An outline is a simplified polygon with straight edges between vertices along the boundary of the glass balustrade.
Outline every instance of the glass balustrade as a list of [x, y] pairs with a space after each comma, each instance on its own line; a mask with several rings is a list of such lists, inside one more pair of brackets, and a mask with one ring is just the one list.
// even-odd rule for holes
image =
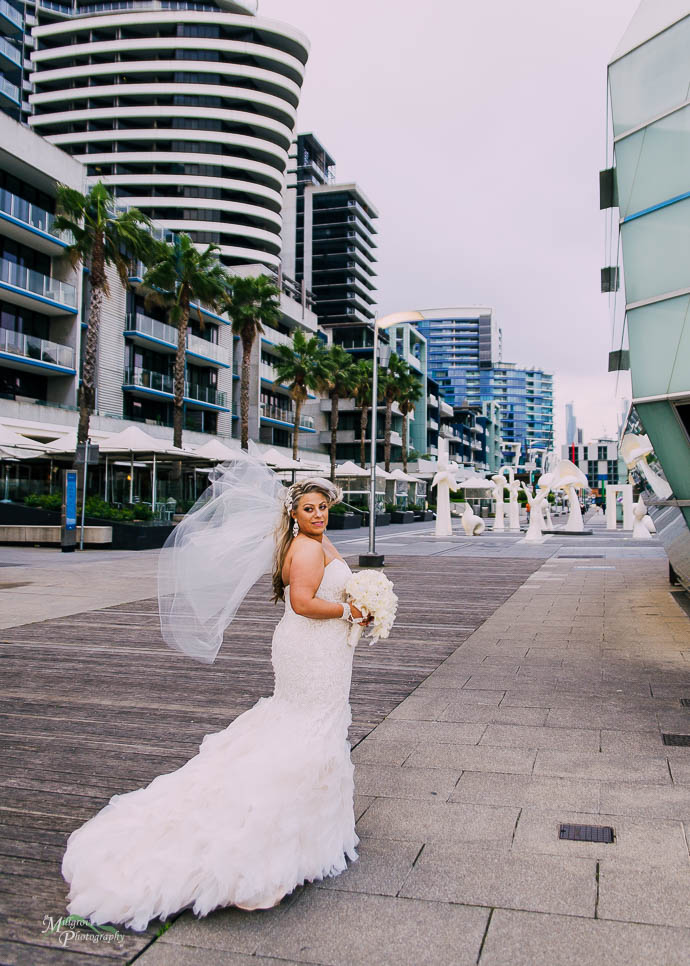
[[0, 281], [52, 301], [57, 302], [75, 309], [77, 304], [75, 286], [55, 279], [42, 273], [10, 261], [6, 259], [0, 259]]
[[72, 347], [36, 337], [0, 328], [0, 351], [28, 359], [74, 369], [74, 351]]
[[[175, 327], [140, 313], [128, 315], [127, 329], [136, 331], [143, 335], [149, 336], [176, 348], [178, 340], [178, 331]], [[217, 344], [193, 335], [191, 332], [187, 332], [187, 351], [221, 362], [226, 361], [228, 350]]]
[[[125, 385], [161, 392], [171, 396], [174, 394], [174, 383], [173, 376], [138, 367], [125, 369], [123, 379]], [[186, 399], [204, 402], [219, 406], [226, 407], [226, 393], [211, 386], [204, 386], [192, 383], [186, 381], [184, 391]]]
[[[261, 417], [272, 419], [294, 425], [295, 414], [294, 409], [262, 403], [260, 409]], [[314, 418], [310, 416], [302, 415], [301, 414], [299, 424], [301, 428], [314, 430]]]

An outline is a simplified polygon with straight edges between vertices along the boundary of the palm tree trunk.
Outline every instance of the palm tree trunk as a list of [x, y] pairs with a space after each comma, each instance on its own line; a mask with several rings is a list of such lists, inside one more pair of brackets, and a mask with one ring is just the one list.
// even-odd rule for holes
[[402, 452], [403, 471], [407, 474], [408, 462], [408, 414], [406, 410], [403, 414]]
[[90, 296], [89, 317], [79, 399], [78, 443], [85, 443], [89, 434], [90, 417], [95, 405], [95, 391], [101, 309], [106, 279], [104, 261], [104, 244], [102, 235], [94, 238], [90, 270]]
[[301, 412], [303, 401], [299, 396], [295, 401], [295, 413], [293, 437], [293, 459], [297, 460], [298, 454], [299, 430]]
[[337, 393], [331, 393], [331, 429], [330, 458], [331, 468], [330, 477], [331, 481], [335, 482], [336, 455], [337, 438], [337, 434], [339, 418], [339, 397]]
[[362, 468], [366, 468], [366, 431], [368, 423], [368, 408], [366, 402], [363, 402], [361, 410], [360, 423], [360, 464]]
[[386, 400], [385, 417], [384, 447], [385, 467], [386, 472], [390, 472], [391, 440], [392, 410], [392, 400]]
[[243, 351], [241, 373], [240, 402], [241, 432], [241, 448], [248, 451], [249, 394], [251, 354], [253, 346], [253, 334], [247, 331], [243, 331], [241, 337]]
[[185, 384], [186, 348], [186, 340], [189, 316], [189, 299], [186, 294], [182, 294], [180, 300], [180, 307], [181, 311], [178, 326], [178, 340], [174, 368], [174, 377], [173, 446], [182, 448]]

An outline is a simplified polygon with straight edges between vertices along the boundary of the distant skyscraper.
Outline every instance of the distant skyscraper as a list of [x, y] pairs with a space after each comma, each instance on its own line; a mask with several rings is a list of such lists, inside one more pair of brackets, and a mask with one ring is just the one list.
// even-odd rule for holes
[[565, 407], [566, 421], [566, 446], [577, 442], [577, 438], [578, 430], [573, 402], [568, 402]]

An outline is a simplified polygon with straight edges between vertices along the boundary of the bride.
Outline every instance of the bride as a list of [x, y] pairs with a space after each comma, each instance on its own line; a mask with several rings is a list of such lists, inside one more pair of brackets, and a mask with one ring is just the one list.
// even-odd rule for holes
[[210, 488], [174, 532], [160, 556], [159, 591], [162, 631], [170, 646], [209, 664], [215, 657], [225, 627], [256, 578], [273, 563], [273, 600], [285, 600], [285, 612], [272, 637], [274, 692], [237, 717], [226, 729], [205, 735], [195, 756], [176, 771], [157, 776], [145, 787], [115, 796], [94, 816], [70, 834], [62, 861], [62, 875], [70, 885], [67, 910], [96, 924], [120, 923], [142, 932], [154, 916], [162, 920], [189, 905], [199, 918], [218, 907], [232, 905], [249, 910], [271, 908], [301, 883], [339, 874], [358, 857], [353, 805], [354, 783], [347, 729], [352, 720], [349, 699], [354, 648], [347, 644], [351, 622], [365, 623], [359, 610], [346, 600], [345, 585], [352, 572], [326, 535], [329, 508], [343, 497], [339, 488], [326, 479], [312, 478], [286, 489], [274, 474], [255, 459], [226, 463]]

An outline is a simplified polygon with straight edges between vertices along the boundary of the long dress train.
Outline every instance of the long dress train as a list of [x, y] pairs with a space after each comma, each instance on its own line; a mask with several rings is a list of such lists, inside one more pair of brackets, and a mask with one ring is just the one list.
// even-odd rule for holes
[[[175, 771], [157, 776], [146, 786], [121, 795], [117, 794], [94, 816], [70, 834], [62, 861], [62, 875], [70, 885], [67, 910], [97, 923], [120, 923], [142, 932], [153, 917], [164, 918], [190, 905], [198, 918], [221, 906], [235, 905], [247, 909], [270, 908], [301, 883], [339, 874], [346, 868], [346, 857], [356, 861], [359, 839], [354, 828], [354, 773], [347, 732], [352, 719], [349, 701], [353, 652], [347, 641], [349, 625], [340, 619], [320, 620], [301, 617], [291, 609], [287, 587], [285, 613], [273, 635], [274, 694], [261, 698], [223, 730], [205, 735], [197, 755]], [[344, 587], [352, 571], [338, 557], [327, 565], [316, 596], [331, 601], [345, 600]]]

